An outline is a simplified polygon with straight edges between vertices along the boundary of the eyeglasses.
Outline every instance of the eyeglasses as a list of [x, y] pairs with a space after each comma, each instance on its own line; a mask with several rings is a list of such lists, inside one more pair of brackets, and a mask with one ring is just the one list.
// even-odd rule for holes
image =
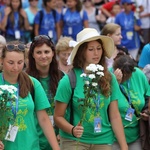
[[48, 41], [52, 42], [51, 38], [47, 35], [37, 35], [39, 36], [35, 36], [33, 42], [36, 41], [43, 39], [46, 40], [50, 40]]
[[17, 49], [21, 51], [25, 51], [26, 46], [23, 44], [13, 45], [15, 44], [7, 44], [6, 47], [8, 51], [12, 51]]

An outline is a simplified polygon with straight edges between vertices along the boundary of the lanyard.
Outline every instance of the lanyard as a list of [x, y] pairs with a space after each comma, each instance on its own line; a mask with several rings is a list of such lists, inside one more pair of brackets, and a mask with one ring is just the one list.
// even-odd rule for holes
[[[17, 108], [14, 107], [11, 101], [10, 102], [12, 110], [12, 112], [14, 116], [15, 120], [17, 115], [19, 103], [19, 83], [17, 87], [17, 88], [16, 101], [15, 99], [16, 107]], [[4, 85], [5, 83], [5, 81], [2, 73], [2, 79]]]
[[100, 100], [100, 92], [98, 92], [97, 100], [96, 98], [94, 101], [94, 102], [96, 106], [96, 112], [98, 113], [99, 112]]
[[19, 23], [19, 16], [18, 12], [14, 12], [15, 21], [14, 19], [15, 23], [14, 21], [14, 28], [16, 31]]
[[127, 94], [127, 98], [128, 101], [130, 106], [131, 106], [131, 98], [129, 90], [130, 88], [130, 81], [128, 79], [127, 84], [127, 93], [126, 92], [124, 87], [121, 85], [120, 86], [122, 92], [124, 92], [122, 93], [126, 95]]

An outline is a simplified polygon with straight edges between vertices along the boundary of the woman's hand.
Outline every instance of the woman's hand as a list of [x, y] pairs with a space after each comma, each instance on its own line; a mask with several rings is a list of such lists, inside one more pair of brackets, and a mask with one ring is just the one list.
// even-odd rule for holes
[[146, 121], [148, 120], [149, 116], [150, 115], [148, 110], [145, 110], [141, 113], [140, 114], [142, 119]]
[[78, 125], [74, 127], [73, 126], [72, 133], [75, 137], [80, 138], [82, 136], [84, 129], [80, 124], [79, 122]]
[[4, 11], [6, 17], [7, 16], [8, 16], [12, 10], [11, 11], [11, 7], [6, 7]]
[[59, 133], [56, 137], [59, 144], [60, 144], [60, 136]]
[[0, 150], [4, 150], [4, 146], [1, 140], [0, 142]]
[[121, 83], [123, 75], [121, 69], [119, 69], [117, 68], [114, 72], [115, 75], [118, 82], [119, 83]]

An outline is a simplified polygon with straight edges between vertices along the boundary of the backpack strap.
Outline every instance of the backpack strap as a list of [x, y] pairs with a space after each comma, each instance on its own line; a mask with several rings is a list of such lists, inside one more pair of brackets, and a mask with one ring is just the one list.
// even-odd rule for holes
[[99, 15], [99, 9], [97, 8], [95, 8], [95, 16]]
[[35, 93], [34, 88], [34, 84], [31, 78], [30, 77], [32, 84], [30, 91], [31, 96], [34, 103], [34, 95]]
[[52, 14], [54, 18], [54, 19], [56, 25], [56, 10], [52, 9]]
[[76, 76], [74, 70], [73, 69], [69, 71], [71, 72], [68, 73], [68, 78], [69, 76], [70, 83], [72, 90], [71, 98], [70, 99], [70, 103], [69, 101], [70, 105], [70, 124], [74, 125], [73, 124], [73, 120], [74, 118], [73, 111], [73, 99], [74, 91], [76, 84]]
[[39, 19], [40, 17], [39, 22], [39, 29], [40, 27], [42, 22], [43, 16], [43, 11], [41, 9], [39, 12], [40, 16]]

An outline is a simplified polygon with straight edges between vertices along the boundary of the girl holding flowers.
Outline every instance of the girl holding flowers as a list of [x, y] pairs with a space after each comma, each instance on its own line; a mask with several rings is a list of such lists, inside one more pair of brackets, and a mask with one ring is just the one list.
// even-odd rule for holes
[[[1, 60], [3, 65], [3, 70], [1, 74], [0, 72], [0, 85], [12, 85], [14, 86], [18, 89], [15, 93], [16, 97], [14, 102], [12, 103], [8, 103], [11, 108], [9, 112], [10, 116], [14, 117], [14, 122], [10, 127], [8, 132], [10, 136], [6, 136], [4, 140], [3, 141], [3, 145], [0, 141], [0, 150], [4, 148], [7, 150], [40, 150], [39, 140], [35, 122], [35, 117], [37, 117], [37, 119], [44, 133], [47, 138], [53, 149], [54, 150], [60, 150], [59, 146], [57, 142], [56, 138], [52, 125], [48, 116], [45, 110], [46, 108], [50, 107], [50, 105], [47, 98], [45, 93], [39, 81], [36, 79], [27, 75], [23, 70], [25, 58], [25, 45], [19, 42], [12, 42], [14, 43], [9, 43], [3, 48]], [[0, 121], [0, 125], [5, 121], [1, 119]]]
[[[114, 50], [114, 45], [112, 39], [106, 36], [100, 36], [96, 30], [92, 28], [86, 28], [77, 34], [77, 41], [72, 42], [74, 46], [73, 50], [70, 56], [70, 62], [73, 66], [73, 70], [75, 74], [76, 78], [76, 85], [71, 101], [72, 90], [69, 81], [68, 75], [66, 75], [60, 80], [55, 97], [56, 104], [55, 105], [54, 119], [56, 124], [60, 129], [60, 146], [62, 150], [76, 150], [74, 149], [83, 150], [83, 149], [90, 150], [112, 150], [111, 145], [113, 144], [114, 132], [118, 140], [121, 150], [127, 150], [128, 148], [126, 143], [122, 124], [120, 115], [118, 109], [117, 101], [119, 97], [120, 93], [119, 87], [115, 77], [107, 70], [107, 66], [105, 62], [105, 55], [109, 58], [111, 57]], [[70, 103], [72, 103], [73, 118], [73, 123], [70, 123]]]

